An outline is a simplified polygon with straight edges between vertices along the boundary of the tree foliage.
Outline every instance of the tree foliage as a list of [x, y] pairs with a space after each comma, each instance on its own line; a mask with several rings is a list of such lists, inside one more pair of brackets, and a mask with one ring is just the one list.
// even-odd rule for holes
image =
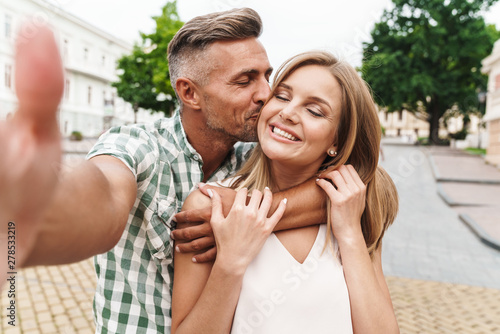
[[494, 41], [499, 36], [494, 26], [487, 26], [480, 14], [497, 0], [393, 0], [394, 9], [384, 11], [380, 22], [376, 23], [371, 34], [373, 41], [369, 43], [364, 43], [363, 51], [364, 55], [362, 70], [363, 77], [373, 89], [376, 101], [381, 106], [386, 107], [389, 112], [406, 109], [420, 116], [424, 115], [430, 124], [430, 141], [436, 144], [439, 140], [438, 133], [440, 119], [447, 110], [454, 109], [465, 114], [478, 110], [477, 91], [486, 89], [487, 77], [480, 72], [481, 60], [490, 54]]
[[135, 45], [131, 54], [124, 56], [118, 60], [119, 80], [112, 85], [116, 88], [119, 96], [134, 106], [134, 110], [141, 108], [164, 112], [167, 116], [171, 114], [175, 108], [177, 103], [174, 90], [171, 85], [168, 67], [167, 54], [167, 48], [170, 41], [183, 24], [178, 15], [175, 1], [166, 4], [162, 9], [162, 14], [157, 17], [153, 17], [156, 23], [156, 30], [150, 34], [141, 33], [141, 37], [142, 41], [141, 45]]

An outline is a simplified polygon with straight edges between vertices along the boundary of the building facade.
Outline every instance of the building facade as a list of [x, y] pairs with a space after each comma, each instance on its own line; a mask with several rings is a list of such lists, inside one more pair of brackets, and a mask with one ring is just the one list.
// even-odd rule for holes
[[495, 44], [491, 55], [486, 58], [482, 61], [482, 72], [489, 75], [486, 104], [486, 113], [484, 118], [487, 123], [487, 128], [489, 135], [489, 140], [486, 157], [486, 161], [495, 165], [500, 166], [500, 40], [497, 40]]
[[[379, 119], [381, 124], [385, 130], [385, 135], [391, 137], [400, 137], [407, 141], [415, 141], [420, 137], [429, 137], [429, 123], [425, 120], [418, 118], [412, 113], [406, 110], [397, 111], [390, 113], [380, 110], [379, 113]], [[455, 148], [477, 147], [486, 148], [488, 139], [487, 133], [482, 128], [482, 119], [472, 114], [468, 126], [468, 134], [465, 140], [460, 141], [460, 145]], [[442, 119], [440, 123], [439, 136], [446, 139], [450, 133], [455, 133], [463, 129], [463, 117], [451, 117], [445, 123]]]
[[[132, 45], [97, 28], [52, 4], [44, 0], [0, 0], [0, 119], [4, 119], [17, 109], [14, 78], [14, 49], [17, 33], [21, 27], [29, 32], [42, 24], [47, 24], [53, 29], [61, 54], [65, 71], [65, 88], [58, 115], [61, 134], [68, 137], [73, 131], [79, 131], [85, 136], [96, 137], [112, 126], [134, 122], [134, 114], [132, 106], [118, 97], [111, 83], [117, 81], [116, 66], [118, 58], [132, 51]], [[145, 110], [139, 110], [137, 117], [137, 122], [148, 122], [163, 116], [162, 112], [153, 114]]]

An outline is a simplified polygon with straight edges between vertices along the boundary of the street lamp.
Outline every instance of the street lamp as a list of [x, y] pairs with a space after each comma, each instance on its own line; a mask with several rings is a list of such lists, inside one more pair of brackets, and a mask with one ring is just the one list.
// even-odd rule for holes
[[481, 147], [481, 134], [480, 130], [481, 130], [482, 121], [481, 120], [485, 113], [486, 105], [487, 92], [482, 91], [481, 87], [479, 91], [477, 94], [477, 96], [479, 104], [480, 118], [478, 121], [478, 144], [477, 148], [480, 149]]

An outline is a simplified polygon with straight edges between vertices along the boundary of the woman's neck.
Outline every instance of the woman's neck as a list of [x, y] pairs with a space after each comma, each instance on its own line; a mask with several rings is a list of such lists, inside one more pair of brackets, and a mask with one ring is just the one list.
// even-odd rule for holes
[[272, 189], [275, 190], [280, 191], [291, 188], [300, 184], [315, 176], [320, 166], [311, 165], [307, 166], [292, 166], [286, 163], [275, 161], [270, 161], [271, 169], [271, 176], [274, 182], [278, 189]]

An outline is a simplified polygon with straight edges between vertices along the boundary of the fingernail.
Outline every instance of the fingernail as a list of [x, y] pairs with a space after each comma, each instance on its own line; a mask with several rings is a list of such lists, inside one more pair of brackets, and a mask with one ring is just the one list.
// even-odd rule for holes
[[270, 188], [266, 186], [265, 189], [270, 190]]
[[208, 189], [207, 192], [208, 193], [210, 198], [212, 198], [213, 197], [213, 193], [211, 189]]
[[175, 237], [173, 233], [171, 233], [170, 236], [171, 239], [174, 240], [175, 240]]
[[202, 182], [201, 181], [198, 185], [198, 188], [201, 188], [205, 186], [206, 184]]
[[180, 253], [180, 249], [179, 246], [176, 246], [175, 249], [175, 251]]
[[284, 204], [287, 204], [287, 198], [284, 198], [283, 201]]
[[317, 182], [321, 179], [317, 178], [316, 181]]
[[197, 263], [196, 258], [193, 257], [192, 260], [192, 262]]

